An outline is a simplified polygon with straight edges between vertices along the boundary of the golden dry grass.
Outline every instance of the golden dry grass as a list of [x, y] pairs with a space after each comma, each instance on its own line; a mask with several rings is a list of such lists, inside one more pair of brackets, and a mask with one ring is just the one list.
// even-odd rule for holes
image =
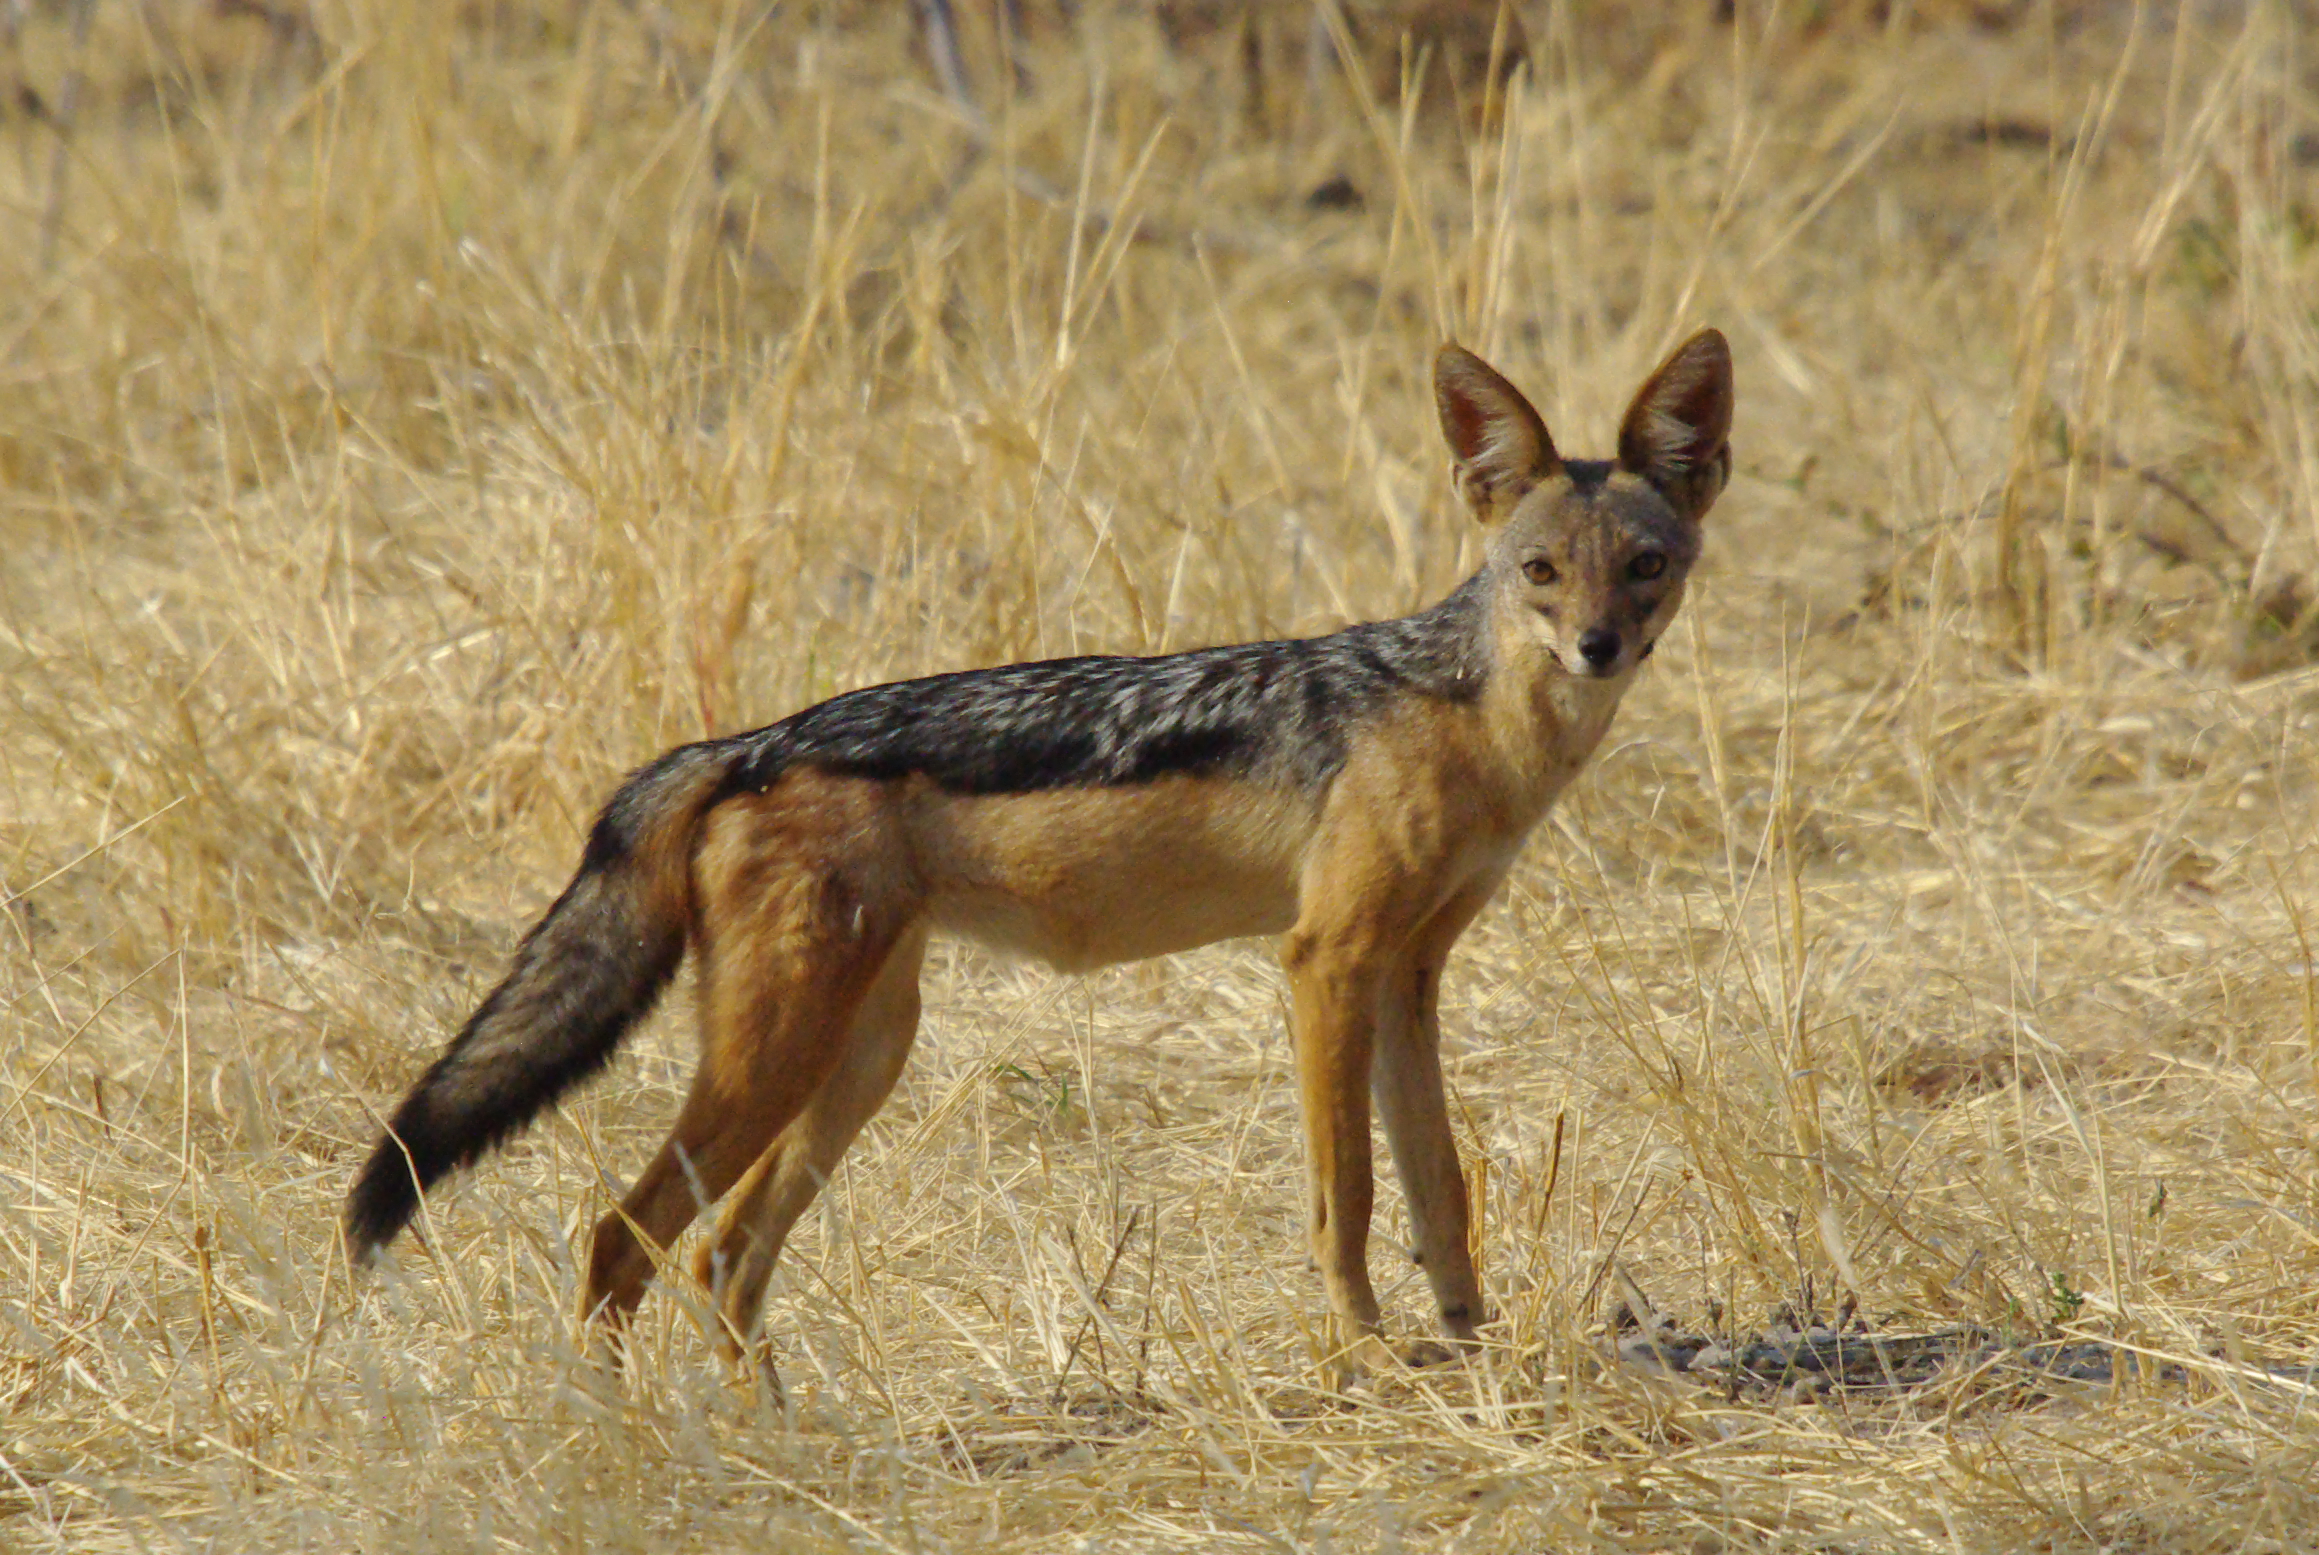
[[[912, 51], [906, 6], [325, 3], [307, 20], [99, 3], [77, 51], [69, 12], [34, 8], [6, 44], [0, 227], [0, 1548], [23, 1549], [2275, 1550], [2319, 1547], [2319, 1395], [2254, 1369], [2319, 1354], [2317, 671], [2307, 581], [2319, 559], [2319, 148], [2309, 16], [2288, 8], [1934, 7], [1920, 18], [1525, 5], [1536, 60], [1498, 141], [1474, 145], [1447, 115], [1366, 118], [1344, 90], [1283, 118], [1213, 38], [1172, 48], [1146, 13], [1101, 5], [1031, 38], [1017, 94], [984, 75], [985, 155]], [[1738, 479], [1714, 516], [1708, 575], [1605, 750], [1453, 965], [1445, 1024], [1500, 1326], [1485, 1358], [1328, 1398], [1316, 1378], [1279, 976], [1251, 945], [1076, 980], [938, 950], [914, 1069], [795, 1243], [769, 1306], [792, 1412], [725, 1378], [681, 1279], [654, 1292], [632, 1376], [608, 1385], [574, 1353], [572, 1240], [666, 1128], [691, 1063], [681, 1006], [558, 1116], [443, 1196], [383, 1273], [349, 1278], [334, 1219], [358, 1152], [572, 865], [581, 826], [620, 772], [670, 744], [881, 678], [1082, 649], [1155, 650], [1394, 614], [1444, 591], [1474, 551], [1448, 499], [1422, 371], [1451, 331], [1530, 386], [1566, 449], [1601, 451], [1625, 392], [1681, 329], [1726, 329], [1739, 359]], [[2019, 1394], [1965, 1383], [1811, 1401], [1605, 1364], [1608, 1312], [1629, 1291], [1700, 1332], [1853, 1301], [1875, 1329], [2101, 1337], [2182, 1369]], [[1374, 1257], [1397, 1326], [1424, 1320], [1389, 1191]], [[1342, 171], [1366, 207], [1310, 210], [1305, 193]]]

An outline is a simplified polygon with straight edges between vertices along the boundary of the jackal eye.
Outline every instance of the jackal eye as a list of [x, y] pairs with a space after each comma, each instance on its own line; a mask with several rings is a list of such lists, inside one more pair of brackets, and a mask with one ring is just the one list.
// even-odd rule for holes
[[1666, 566], [1666, 556], [1657, 552], [1644, 552], [1634, 558], [1629, 567], [1630, 575], [1639, 580], [1652, 580], [1662, 575]]
[[1550, 561], [1542, 557], [1533, 557], [1522, 563], [1522, 571], [1531, 584], [1542, 587], [1552, 584], [1558, 576], [1557, 570]]

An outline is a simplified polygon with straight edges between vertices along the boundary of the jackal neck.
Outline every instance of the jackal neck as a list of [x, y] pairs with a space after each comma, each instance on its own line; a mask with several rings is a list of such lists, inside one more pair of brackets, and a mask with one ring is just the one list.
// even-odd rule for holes
[[1326, 637], [1311, 640], [1320, 656], [1346, 678], [1372, 683], [1379, 690], [1402, 690], [1444, 701], [1463, 703], [1479, 700], [1490, 676], [1493, 657], [1489, 571], [1485, 568], [1466, 579], [1457, 589], [1431, 607], [1409, 616], [1352, 626]]

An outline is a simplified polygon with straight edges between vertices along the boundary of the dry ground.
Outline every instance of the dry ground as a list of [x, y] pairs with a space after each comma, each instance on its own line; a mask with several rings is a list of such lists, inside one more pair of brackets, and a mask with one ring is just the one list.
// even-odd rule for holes
[[[1099, 2], [1026, 38], [1013, 91], [963, 7], [985, 130], [961, 118], [890, 5], [322, 0], [314, 9], [103, 0], [9, 11], [0, 169], [0, 1549], [2261, 1550], [2319, 1548], [2319, 1394], [2260, 1369], [2319, 1353], [2318, 825], [2319, 125], [2311, 15], [2276, 5], [1737, 9], [1524, 4], [1534, 58], [1498, 133], [1245, 77], [1236, 43]], [[1246, 944], [1080, 980], [937, 951], [915, 1067], [795, 1245], [770, 1303], [790, 1412], [722, 1373], [682, 1281], [655, 1292], [633, 1376], [609, 1386], [574, 1355], [572, 1241], [671, 1119], [691, 1058], [681, 1007], [555, 1118], [445, 1195], [383, 1273], [350, 1278], [333, 1230], [339, 1194], [381, 1115], [502, 966], [617, 774], [667, 745], [881, 678], [1081, 649], [1154, 650], [1398, 613], [1446, 590], [1474, 550], [1445, 489], [1423, 369], [1452, 332], [1530, 385], [1566, 448], [1601, 451], [1626, 392], [1679, 330], [1714, 322], [1739, 360], [1738, 478], [1716, 514], [1705, 582], [1599, 758], [1451, 968], [1449, 1062], [1481, 1203], [1497, 1347], [1468, 1367], [1320, 1389], [1278, 973]], [[2111, 1345], [2110, 1380], [1999, 1386], [1958, 1366], [1882, 1388], [1733, 1387], [1611, 1360], [1615, 1309], [1643, 1299], [1682, 1333], [1742, 1341], [1789, 1320]], [[1424, 1317], [1390, 1193], [1375, 1255], [1396, 1325]]]

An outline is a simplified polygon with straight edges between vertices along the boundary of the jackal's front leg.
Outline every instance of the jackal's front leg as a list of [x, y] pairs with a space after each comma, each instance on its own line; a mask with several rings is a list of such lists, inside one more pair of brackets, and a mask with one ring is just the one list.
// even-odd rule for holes
[[[1440, 967], [1437, 963], [1400, 968], [1384, 990], [1372, 1079], [1378, 1109], [1404, 1189], [1417, 1256], [1427, 1276], [1444, 1334], [1460, 1349], [1470, 1346], [1484, 1310], [1471, 1250], [1467, 1191], [1447, 1108], [1439, 1055], [1437, 1004]], [[1439, 1344], [1409, 1345], [1401, 1354], [1414, 1365], [1450, 1358]]]
[[1294, 1047], [1307, 1148], [1311, 1243], [1339, 1332], [1334, 1340], [1339, 1356], [1377, 1350], [1381, 1315], [1367, 1269], [1366, 1246], [1373, 1204], [1368, 1087], [1382, 979], [1379, 958], [1365, 946], [1299, 930], [1284, 945], [1284, 959], [1292, 980]]
[[[1439, 998], [1442, 974], [1451, 946], [1492, 894], [1496, 881], [1491, 879], [1469, 888], [1446, 904], [1416, 936], [1409, 961], [1397, 967], [1383, 988], [1372, 1080], [1377, 1105], [1404, 1189], [1418, 1256], [1428, 1278], [1444, 1333], [1460, 1348], [1469, 1347], [1485, 1314], [1470, 1239], [1469, 1205], [1463, 1171], [1448, 1114], [1440, 1057]], [[1439, 1346], [1412, 1346], [1403, 1354], [1414, 1363], [1447, 1358]]]

